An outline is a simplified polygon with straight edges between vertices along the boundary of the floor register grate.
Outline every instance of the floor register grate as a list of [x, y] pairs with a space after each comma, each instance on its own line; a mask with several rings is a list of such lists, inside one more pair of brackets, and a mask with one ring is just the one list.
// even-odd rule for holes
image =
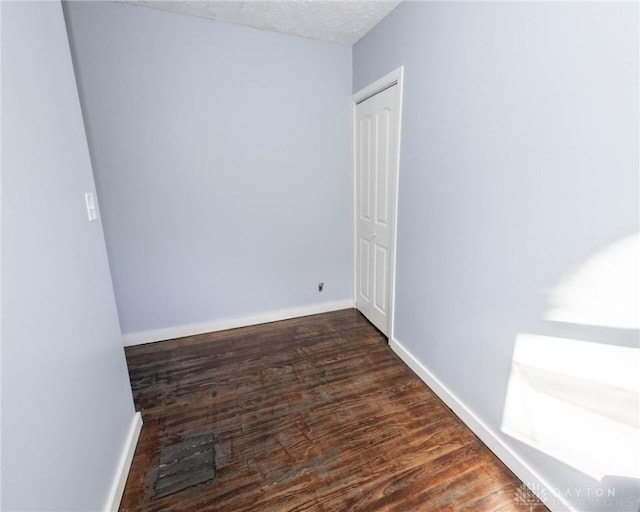
[[215, 455], [213, 439], [213, 435], [209, 434], [201, 436], [189, 438], [166, 446], [161, 449], [160, 458], [154, 485], [154, 497], [160, 497], [167, 496], [212, 480], [215, 476]]

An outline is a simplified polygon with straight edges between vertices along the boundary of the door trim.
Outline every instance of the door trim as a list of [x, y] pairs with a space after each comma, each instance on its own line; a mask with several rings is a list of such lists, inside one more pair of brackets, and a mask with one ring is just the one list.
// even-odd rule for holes
[[389, 302], [390, 315], [389, 313], [388, 340], [394, 339], [395, 315], [395, 286], [396, 266], [398, 211], [399, 174], [400, 164], [400, 155], [402, 130], [403, 90], [404, 66], [401, 66], [361, 89], [352, 96], [352, 139], [353, 205], [352, 225], [353, 235], [353, 305], [356, 309], [357, 295], [357, 274], [358, 270], [357, 253], [357, 188], [356, 133], [356, 105], [392, 86], [397, 84], [398, 108], [398, 124], [396, 162], [395, 161], [396, 182], [394, 202], [394, 221], [392, 226], [391, 247]]

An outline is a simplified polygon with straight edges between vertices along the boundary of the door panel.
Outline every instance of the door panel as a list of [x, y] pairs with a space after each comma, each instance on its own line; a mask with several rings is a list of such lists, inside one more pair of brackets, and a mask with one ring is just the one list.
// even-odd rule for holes
[[369, 277], [370, 273], [370, 243], [366, 240], [361, 240], [360, 245], [360, 284], [359, 293], [365, 301], [370, 301], [370, 281]]
[[391, 302], [391, 276], [395, 219], [395, 203], [397, 179], [398, 123], [399, 118], [398, 85], [395, 85], [356, 105], [356, 203], [357, 218], [356, 225], [356, 263], [360, 267], [356, 269], [356, 307], [379, 329], [388, 336]]
[[387, 256], [388, 252], [387, 248], [380, 245], [376, 245], [375, 250], [375, 258], [374, 262], [375, 276], [374, 276], [376, 285], [375, 288], [375, 299], [374, 306], [380, 313], [385, 314], [387, 310], [387, 281], [388, 260]]
[[389, 158], [389, 147], [390, 110], [385, 108], [380, 115], [379, 134], [378, 138], [380, 163], [377, 167], [376, 200], [376, 222], [388, 226], [389, 222], [389, 196], [388, 198], [390, 165]]
[[360, 214], [362, 220], [371, 220], [371, 192], [372, 188], [371, 171], [371, 164], [372, 156], [370, 152], [371, 144], [371, 116], [367, 116], [360, 121], [361, 131], [361, 141], [360, 146], [361, 150], [360, 157], [360, 193], [361, 203]]

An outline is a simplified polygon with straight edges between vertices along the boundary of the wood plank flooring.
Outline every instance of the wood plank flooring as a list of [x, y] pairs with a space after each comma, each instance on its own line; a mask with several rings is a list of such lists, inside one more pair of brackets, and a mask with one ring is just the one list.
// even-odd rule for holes
[[[521, 483], [390, 350], [384, 337], [354, 309], [127, 348], [126, 353], [137, 410], [142, 410], [144, 425], [121, 505], [121, 511], [248, 511], [461, 511], [540, 512], [548, 510], [542, 504], [520, 505], [513, 500]], [[158, 475], [168, 467], [159, 468], [161, 459], [177, 445], [212, 435], [215, 472], [200, 464], [192, 486], [184, 474], [177, 475], [172, 488], [157, 483]], [[185, 461], [175, 463], [184, 471]], [[187, 464], [193, 452], [185, 452]]]

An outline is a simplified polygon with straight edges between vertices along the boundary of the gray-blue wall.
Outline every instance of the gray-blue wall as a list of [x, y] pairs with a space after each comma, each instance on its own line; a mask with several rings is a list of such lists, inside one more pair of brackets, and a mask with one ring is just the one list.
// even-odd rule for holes
[[[514, 342], [519, 333], [532, 333], [638, 347], [638, 331], [544, 321], [551, 291], [565, 276], [598, 251], [638, 231], [638, 5], [633, 3], [483, 2], [404, 2], [353, 47], [353, 91], [357, 91], [400, 65], [405, 65], [405, 76], [399, 194], [395, 338], [537, 471], [559, 488], [608, 486], [612, 482], [599, 482], [499, 432]], [[619, 491], [637, 500], [637, 481], [613, 480]], [[601, 440], [595, 439], [584, 450], [601, 451]], [[575, 501], [582, 510], [590, 507], [583, 497]], [[625, 505], [636, 511], [639, 503]]]
[[100, 222], [88, 223], [83, 193], [95, 190], [61, 4], [57, 2], [2, 2], [2, 196], [2, 303], [2, 398], [2, 511], [103, 511], [134, 412], [102, 230]]
[[[106, 238], [122, 330], [129, 333], [239, 317], [352, 297], [352, 184], [350, 142], [351, 48], [145, 8], [108, 2], [69, 2], [65, 8], [89, 141], [104, 220]], [[317, 282], [325, 282], [325, 291], [318, 294]]]

